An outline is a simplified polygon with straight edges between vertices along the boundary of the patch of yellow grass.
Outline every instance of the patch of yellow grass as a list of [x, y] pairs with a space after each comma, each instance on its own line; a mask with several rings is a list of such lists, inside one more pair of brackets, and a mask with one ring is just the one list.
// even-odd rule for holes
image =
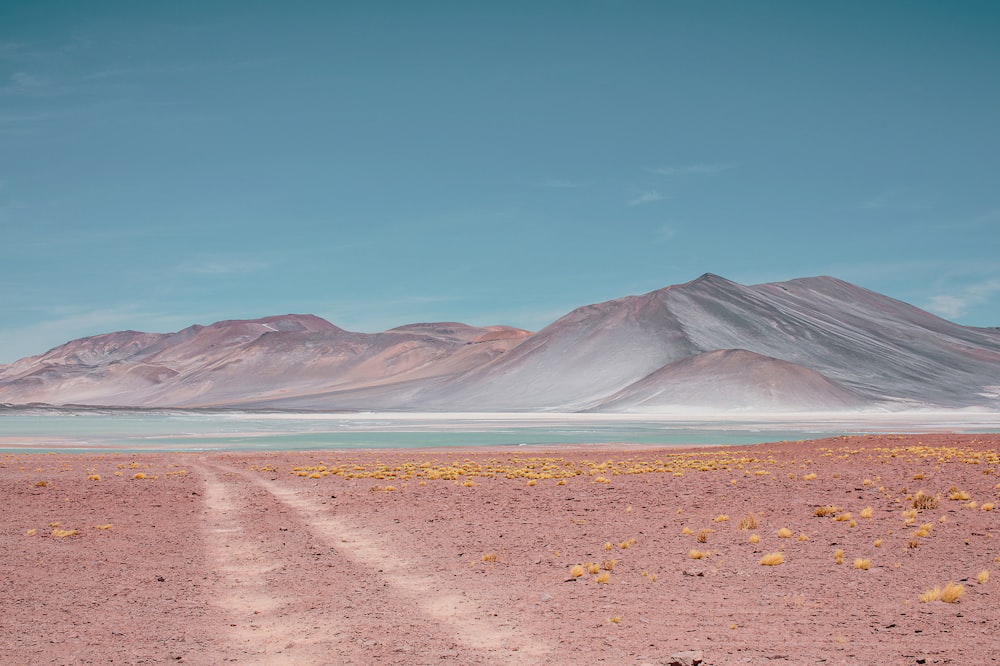
[[809, 536], [804, 533], [800, 533], [797, 539], [797, 540], [801, 542], [804, 542], [809, 540]]
[[816, 479], [818, 474], [814, 473], [810, 473], [803, 476], [803, 480], [807, 480], [807, 481]]
[[578, 578], [584, 575], [585, 571], [584, 566], [578, 564], [571, 567], [570, 572], [570, 576], [573, 578]]
[[764, 555], [760, 560], [760, 564], [766, 566], [776, 566], [782, 564], [784, 561], [784, 555], [779, 552], [775, 552]]
[[101, 479], [100, 475], [98, 474], [92, 474], [88, 475], [87, 479], [91, 481], [100, 481]]
[[714, 522], [725, 522], [729, 520], [729, 516], [724, 514], [722, 514], [714, 518]]
[[53, 528], [51, 534], [52, 537], [57, 538], [61, 538], [73, 536], [77, 535], [78, 531], [74, 529], [69, 529], [69, 530], [58, 528]]
[[99, 525], [95, 526], [95, 529], [100, 530], [110, 530], [114, 527], [113, 526], [112, 524], [106, 524], [102, 525]]
[[955, 603], [964, 593], [964, 586], [956, 583], [950, 582], [941, 591], [940, 600], [945, 603]]
[[756, 534], [752, 534], [749, 538], [748, 541], [749, 543], [754, 544], [758, 543], [762, 540], [760, 536]]
[[613, 544], [610, 542], [605, 542], [603, 549], [606, 551], [611, 551], [613, 548]]
[[983, 570], [977, 574], [976, 579], [979, 584], [984, 584], [988, 582], [991, 573], [987, 570]]
[[689, 550], [689, 558], [694, 559], [703, 559], [707, 554], [703, 551], [695, 549]]
[[44, 480], [40, 480], [35, 483], [35, 487], [46, 487], [48, 484], [48, 482]]
[[527, 481], [527, 486], [531, 487], [536, 486], [537, 482], [537, 480], [535, 479], [531, 479]]
[[25, 533], [26, 536], [33, 536], [37, 533], [37, 529], [33, 528], [32, 529], [28, 529]]
[[871, 519], [873, 516], [873, 511], [872, 507], [866, 507], [861, 511], [860, 516], [863, 519]]
[[836, 516], [833, 520], [840, 522], [847, 522], [852, 520], [852, 515], [849, 511]]
[[619, 624], [621, 621], [621, 617], [616, 615], [609, 618], [609, 622], [615, 624]]
[[694, 534], [693, 530], [690, 528], [685, 526], [681, 531], [683, 535], [690, 535]]
[[936, 496], [926, 494], [923, 490], [918, 490], [913, 500], [912, 505], [914, 509], [923, 510], [927, 510], [936, 508], [939, 502], [939, 498]]
[[925, 591], [919, 597], [919, 601], [922, 603], [931, 603], [940, 599], [942, 591], [939, 585], [933, 588]]
[[854, 562], [853, 567], [854, 569], [865, 570], [869, 570], [871, 563], [870, 559], [857, 558]]
[[783, 527], [778, 530], [778, 534], [779, 538], [790, 538], [793, 534], [791, 530], [785, 527]]
[[968, 492], [961, 490], [955, 489], [949, 491], [948, 499], [955, 501], [967, 501], [971, 499], [971, 497]]
[[992, 511], [994, 508], [994, 504], [992, 503], [985, 503], [980, 506], [981, 511]]
[[742, 518], [738, 526], [739, 529], [743, 530], [756, 529], [759, 525], [758, 519], [752, 514], [748, 514]]
[[148, 478], [146, 477], [148, 476], [144, 473], [140, 472], [134, 474], [132, 478], [135, 479], [140, 480]]
[[836, 514], [840, 510], [838, 507], [830, 505], [823, 506], [817, 506], [814, 511], [814, 515], [818, 517], [824, 517]]
[[607, 484], [610, 483], [610, 480], [603, 476], [596, 476], [598, 477], [594, 478], [594, 483], [603, 483]]
[[497, 553], [491, 552], [484, 554], [481, 558], [483, 562], [498, 562], [498, 557]]
[[605, 584], [609, 582], [611, 575], [609, 572], [605, 571], [606, 572], [602, 573], [595, 578], [595, 582], [601, 584]]
[[588, 573], [593, 574], [598, 574], [601, 569], [600, 563], [590, 563], [587, 567]]
[[837, 565], [841, 565], [843, 563], [844, 551], [841, 549], [837, 549], [834, 554], [834, 560]]
[[618, 560], [614, 559], [602, 561], [601, 568], [607, 571], [613, 571], [618, 564]]
[[880, 539], [876, 539], [874, 542], [874, 547], [878, 548], [882, 546], [884, 540]]
[[711, 534], [712, 530], [706, 529], [702, 529], [698, 534], [696, 540], [700, 543], [706, 543], [708, 538], [709, 534]]

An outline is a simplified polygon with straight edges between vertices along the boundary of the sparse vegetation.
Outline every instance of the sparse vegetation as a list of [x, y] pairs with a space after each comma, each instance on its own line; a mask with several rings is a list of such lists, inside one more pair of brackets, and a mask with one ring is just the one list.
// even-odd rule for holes
[[937, 496], [929, 495], [920, 490], [919, 490], [914, 497], [912, 503], [912, 507], [917, 510], [927, 510], [936, 508], [939, 503], [939, 499]]
[[756, 529], [759, 525], [758, 519], [752, 514], [748, 514], [741, 519], [738, 528], [744, 530]]
[[784, 555], [780, 552], [775, 552], [764, 555], [760, 560], [760, 564], [766, 566], [776, 566], [784, 563]]

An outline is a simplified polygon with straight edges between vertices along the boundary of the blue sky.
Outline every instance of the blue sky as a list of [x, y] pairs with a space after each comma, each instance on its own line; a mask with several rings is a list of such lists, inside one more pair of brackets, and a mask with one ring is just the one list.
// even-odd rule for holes
[[122, 329], [170, 331], [195, 323], [296, 312], [315, 313], [346, 329], [371, 332], [412, 322], [450, 320], [538, 329], [575, 307], [687, 281], [709, 271], [746, 284], [825, 274], [842, 278], [972, 326], [1000, 325], [1000, 2], [670, 2], [666, 1], [428, 2], [4, 2], [0, 15], [0, 363], [37, 353], [77, 337]]

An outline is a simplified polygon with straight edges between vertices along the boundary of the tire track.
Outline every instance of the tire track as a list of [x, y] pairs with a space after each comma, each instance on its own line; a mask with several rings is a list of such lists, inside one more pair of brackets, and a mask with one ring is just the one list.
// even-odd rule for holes
[[[359, 525], [348, 517], [333, 515], [326, 506], [295, 490], [246, 472], [219, 464], [212, 464], [217, 474], [237, 475], [249, 485], [259, 488], [296, 517], [315, 538], [352, 564], [376, 573], [388, 588], [383, 593], [391, 593], [404, 600], [412, 610], [407, 617], [398, 617], [397, 622], [422, 618], [421, 625], [427, 626], [429, 633], [450, 636], [450, 642], [461, 648], [461, 657], [455, 656], [462, 663], [534, 664], [544, 661], [551, 648], [530, 636], [492, 621], [486, 608], [468, 592], [456, 593], [447, 591], [445, 583], [426, 571], [424, 563], [409, 560], [372, 529]], [[275, 566], [252, 558], [256, 566]], [[215, 500], [217, 510], [230, 508]], [[377, 595], [368, 599], [368, 603], [378, 605]]]

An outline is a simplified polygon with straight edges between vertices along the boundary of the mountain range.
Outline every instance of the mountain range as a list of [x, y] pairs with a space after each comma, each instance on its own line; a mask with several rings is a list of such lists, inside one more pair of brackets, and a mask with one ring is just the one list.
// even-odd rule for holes
[[776, 412], [924, 408], [1000, 408], [1000, 329], [968, 327], [944, 320], [916, 307], [829, 276], [747, 286], [708, 273], [691, 282], [578, 308], [535, 333], [507, 326], [474, 327], [459, 323], [417, 323], [371, 334], [346, 331], [314, 315], [287, 315], [192, 326], [173, 333], [116, 332], [83, 338], [0, 367], [0, 402], [143, 407], [217, 407], [335, 410], [671, 412], [690, 410], [734, 410]]

